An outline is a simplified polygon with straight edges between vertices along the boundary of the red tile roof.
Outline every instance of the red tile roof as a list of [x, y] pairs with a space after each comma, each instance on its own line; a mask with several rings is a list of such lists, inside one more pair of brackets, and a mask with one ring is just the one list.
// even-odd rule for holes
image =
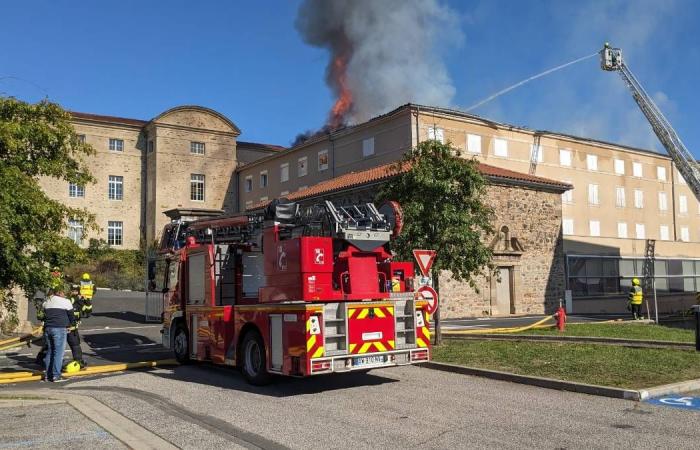
[[147, 125], [148, 121], [136, 119], [127, 118], [112, 116], [78, 112], [70, 111], [71, 116], [78, 119], [82, 119], [101, 122], [115, 123], [119, 123], [129, 125], [138, 126], [142, 126]]
[[[380, 182], [401, 173], [407, 172], [410, 168], [410, 163], [403, 163], [400, 167], [395, 163], [390, 163], [358, 172], [351, 172], [329, 180], [323, 181], [303, 190], [284, 196], [290, 200], [301, 200], [364, 185]], [[514, 182], [520, 184], [532, 184], [548, 187], [563, 191], [573, 188], [570, 184], [558, 181], [493, 166], [479, 162], [479, 170], [491, 183], [506, 182]], [[264, 208], [270, 201], [263, 201], [250, 206], [245, 210], [254, 210]]]

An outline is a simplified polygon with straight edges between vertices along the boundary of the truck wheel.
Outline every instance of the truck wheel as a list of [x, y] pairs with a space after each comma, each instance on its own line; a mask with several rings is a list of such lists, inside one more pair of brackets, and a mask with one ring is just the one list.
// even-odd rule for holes
[[250, 384], [258, 386], [264, 385], [269, 383], [271, 378], [266, 368], [266, 359], [264, 342], [258, 331], [249, 331], [245, 336], [242, 343], [242, 372], [245, 378]]
[[176, 326], [173, 341], [173, 349], [176, 360], [181, 364], [185, 364], [190, 361], [189, 354], [189, 339], [186, 327], [180, 324]]

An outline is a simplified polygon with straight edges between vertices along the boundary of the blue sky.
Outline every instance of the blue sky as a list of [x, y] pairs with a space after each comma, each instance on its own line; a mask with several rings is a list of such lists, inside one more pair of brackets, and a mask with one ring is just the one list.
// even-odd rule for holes
[[[298, 1], [237, 2], [229, 1], [44, 1], [27, 0], [20, 2], [3, 2], [0, 8], [4, 26], [0, 29], [0, 93], [34, 102], [46, 96], [72, 110], [146, 119], [179, 104], [202, 104], [226, 114], [244, 131], [240, 139], [288, 145], [297, 133], [322, 126], [333, 99], [324, 82], [326, 51], [305, 45], [294, 27]], [[689, 0], [625, 1], [544, 1], [487, 0], [475, 2], [443, 1], [455, 16], [450, 32], [436, 38], [435, 52], [443, 58], [456, 93], [448, 107], [463, 108], [519, 80], [559, 64], [597, 51], [606, 39], [623, 49], [629, 66], [652, 95], [691, 151], [700, 158], [699, 102], [697, 81], [700, 77], [700, 3]], [[527, 127], [567, 132], [652, 149], [661, 148], [617, 75], [601, 71], [595, 57], [533, 82], [473, 112], [486, 117]]]

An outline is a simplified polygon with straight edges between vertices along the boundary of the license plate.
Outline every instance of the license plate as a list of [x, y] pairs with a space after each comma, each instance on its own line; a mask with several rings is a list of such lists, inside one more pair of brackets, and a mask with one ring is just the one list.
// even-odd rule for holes
[[367, 356], [357, 357], [353, 358], [353, 367], [368, 366], [385, 364], [386, 360], [386, 355], [374, 355], [372, 356]]

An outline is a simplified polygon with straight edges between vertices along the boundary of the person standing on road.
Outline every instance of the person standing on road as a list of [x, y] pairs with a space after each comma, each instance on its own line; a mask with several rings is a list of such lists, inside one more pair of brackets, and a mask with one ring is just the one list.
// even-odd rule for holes
[[44, 361], [45, 369], [44, 379], [51, 382], [59, 382], [64, 381], [61, 377], [62, 364], [66, 341], [67, 329], [75, 324], [75, 318], [71, 302], [64, 295], [64, 288], [58, 287], [50, 297], [43, 303], [44, 319], [44, 338], [48, 348]]
[[639, 320], [643, 319], [642, 312], [643, 295], [643, 291], [640, 285], [640, 280], [637, 278], [633, 278], [632, 282], [632, 286], [628, 294], [628, 300], [633, 317], [635, 320]]
[[91, 316], [92, 310], [92, 299], [94, 295], [95, 286], [93, 282], [92, 282], [88, 273], [83, 273], [81, 278], [80, 287], [80, 295], [84, 300], [82, 305], [81, 310], [82, 317], [86, 318]]

